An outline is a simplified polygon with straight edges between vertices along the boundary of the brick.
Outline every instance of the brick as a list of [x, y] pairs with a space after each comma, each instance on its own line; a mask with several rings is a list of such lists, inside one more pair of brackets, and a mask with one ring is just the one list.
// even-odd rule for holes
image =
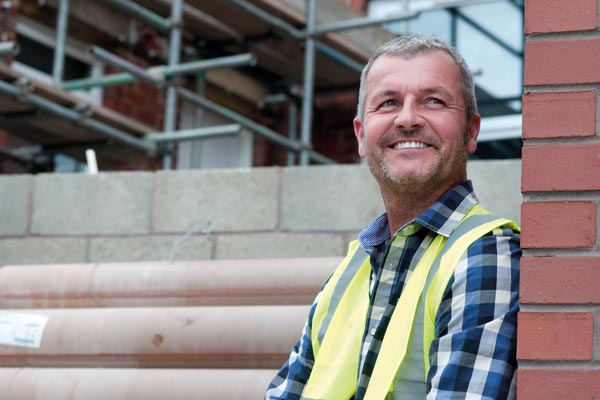
[[569, 84], [588, 83], [600, 83], [600, 70], [597, 66], [600, 55], [600, 37], [591, 39], [559, 40], [527, 42], [525, 48], [524, 85], [534, 85]]
[[523, 95], [523, 139], [538, 138], [575, 137], [596, 136], [596, 93], [592, 91], [583, 91], [581, 92], [541, 93], [532, 93]]
[[584, 144], [580, 145], [525, 146], [522, 151], [523, 170], [522, 175], [522, 188], [524, 192], [539, 191], [559, 191], [596, 190], [600, 189], [600, 144]]
[[299, 167], [285, 169], [283, 173], [282, 192], [282, 229], [294, 231], [305, 230], [338, 231], [360, 230], [383, 212], [383, 207], [378, 186], [367, 167], [363, 165], [322, 167], [322, 166], [307, 168]]
[[258, 233], [249, 235], [243, 234], [230, 235], [222, 234], [218, 235], [216, 246], [216, 259], [237, 259], [244, 258], [248, 259], [271, 258], [321, 257], [343, 257], [346, 249], [346, 239], [340, 234], [311, 234], [289, 233]]
[[579, 313], [521, 312], [518, 317], [517, 352], [517, 359], [522, 360], [592, 360], [593, 356], [594, 328], [594, 318], [592, 313]]
[[39, 234], [58, 234], [71, 235], [94, 234], [140, 234], [149, 232], [150, 222], [150, 206], [153, 174], [145, 172], [103, 173], [92, 176], [85, 174], [41, 174], [36, 177], [32, 231]]
[[521, 304], [600, 304], [600, 291], [596, 288], [600, 287], [600, 257], [525, 257], [521, 259], [520, 292], [520, 298]]
[[28, 175], [20, 175], [8, 176], [0, 176], [0, 192], [2, 196], [0, 203], [0, 236], [20, 236], [26, 233], [28, 226], [30, 203], [29, 197], [32, 189], [33, 178]]
[[156, 173], [156, 184], [154, 200], [154, 231], [163, 233], [170, 232], [185, 232], [190, 230], [207, 228], [206, 224], [210, 222], [210, 229], [219, 232], [272, 230], [277, 227], [278, 221], [279, 169], [273, 168], [245, 170], [236, 169], [191, 171], [161, 171]]
[[0, 265], [42, 264], [53, 263], [79, 263], [86, 262], [86, 252], [87, 244], [86, 239], [80, 238], [24, 238], [22, 239], [0, 239]]
[[90, 239], [90, 250], [89, 261], [98, 263], [115, 262], [160, 261], [179, 261], [211, 259], [213, 250], [213, 239], [200, 233], [189, 237], [177, 236], [155, 236], [94, 238]]
[[598, 7], [597, 0], [527, 0], [525, 3], [525, 15], [524, 28], [526, 34], [589, 30], [593, 30], [597, 28]]
[[596, 203], [592, 201], [565, 201], [563, 202], [527, 202], [522, 204], [522, 226], [521, 247], [526, 248], [585, 248], [594, 247], [596, 240]]
[[575, 370], [571, 369], [567, 370], [554, 369], [542, 370], [531, 370], [519, 369], [517, 372], [517, 398], [521, 400], [547, 399], [558, 400], [589, 399], [597, 399], [600, 392], [600, 370], [595, 369], [585, 370]]

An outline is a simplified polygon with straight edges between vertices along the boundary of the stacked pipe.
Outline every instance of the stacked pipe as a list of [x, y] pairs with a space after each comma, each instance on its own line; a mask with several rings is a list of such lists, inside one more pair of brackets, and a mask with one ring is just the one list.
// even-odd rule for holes
[[47, 321], [38, 346], [0, 345], [0, 399], [15, 400], [54, 399], [260, 399], [269, 381], [288, 356], [291, 346], [298, 338], [313, 298], [339, 259], [312, 259], [209, 261], [166, 263], [135, 263], [2, 266], [0, 270], [0, 315], [43, 316]]

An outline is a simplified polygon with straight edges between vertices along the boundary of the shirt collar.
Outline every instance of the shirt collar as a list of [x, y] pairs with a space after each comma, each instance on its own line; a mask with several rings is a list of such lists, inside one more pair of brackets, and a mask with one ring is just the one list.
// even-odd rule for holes
[[[421, 214], [398, 230], [399, 233], [404, 227], [415, 223], [438, 234], [448, 237], [465, 215], [478, 201], [473, 189], [471, 181], [467, 180], [448, 191], [436, 202]], [[368, 226], [359, 233], [358, 239], [364, 249], [372, 248], [381, 244], [391, 238], [389, 225], [387, 214], [385, 213], [376, 219]]]

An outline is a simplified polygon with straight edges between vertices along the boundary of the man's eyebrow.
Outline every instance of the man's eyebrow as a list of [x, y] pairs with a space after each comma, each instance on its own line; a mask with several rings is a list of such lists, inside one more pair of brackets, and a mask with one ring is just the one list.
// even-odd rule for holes
[[369, 99], [371, 101], [376, 101], [382, 98], [390, 97], [394, 97], [398, 96], [400, 92], [398, 90], [386, 89], [385, 90], [377, 91], [372, 94]]
[[430, 87], [422, 89], [423, 94], [438, 94], [440, 93], [450, 98], [454, 99], [454, 97], [451, 91], [442, 86], [433, 86], [435, 87]]
[[[431, 87], [427, 87], [420, 89], [419, 88], [420, 92], [426, 95], [435, 94], [442, 94], [452, 99], [456, 98], [455, 97], [450, 90], [442, 86], [433, 86]], [[388, 89], [380, 91], [373, 93], [371, 99], [377, 99], [383, 97], [391, 97], [396, 96], [401, 92], [397, 90]]]
[[373, 94], [373, 98], [378, 97], [396, 96], [399, 92], [397, 90], [387, 89], [386, 90], [378, 91], [374, 93]]

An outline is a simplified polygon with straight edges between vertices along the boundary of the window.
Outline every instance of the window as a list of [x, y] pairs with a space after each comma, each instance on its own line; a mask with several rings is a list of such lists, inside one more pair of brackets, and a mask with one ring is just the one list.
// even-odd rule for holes
[[[19, 17], [16, 27], [17, 33], [17, 41], [20, 47], [20, 51], [12, 65], [14, 69], [43, 82], [52, 83], [53, 79], [52, 75], [55, 43], [55, 30], [25, 17]], [[63, 81], [77, 79], [98, 77], [102, 75], [104, 69], [104, 65], [87, 54], [86, 45], [70, 38], [66, 42]], [[86, 91], [74, 91], [73, 93], [94, 104], [102, 104], [102, 88], [96, 88]]]

